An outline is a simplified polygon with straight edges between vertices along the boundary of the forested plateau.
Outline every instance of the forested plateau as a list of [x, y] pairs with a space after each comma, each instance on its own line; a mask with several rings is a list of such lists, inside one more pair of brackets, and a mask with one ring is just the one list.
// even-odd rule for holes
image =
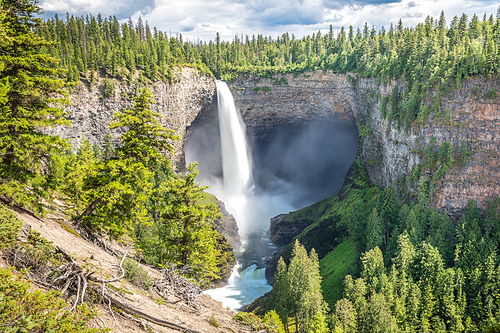
[[[215, 78], [228, 80], [250, 136], [257, 140], [277, 124], [301, 125], [334, 116], [348, 121], [358, 133], [357, 155], [339, 193], [301, 210], [272, 219], [269, 237], [283, 247], [268, 264], [268, 279], [277, 283], [271, 294], [248, 307], [263, 315], [271, 309], [261, 327], [270, 331], [343, 332], [500, 332], [500, 222], [499, 218], [500, 172], [500, 15], [446, 18], [429, 18], [412, 29], [400, 24], [376, 31], [366, 25], [360, 29], [349, 28], [297, 38], [286, 33], [279, 37], [237, 36], [231, 41], [192, 42], [168, 35], [142, 21], [121, 23], [114, 17], [95, 16], [36, 19], [31, 15], [39, 11], [32, 1], [2, 1], [0, 16], [0, 108], [1, 198], [4, 205], [33, 210], [37, 214], [51, 213], [61, 205], [69, 227], [97, 240], [105, 236], [136, 244], [137, 258], [155, 266], [173, 262], [178, 268], [190, 264], [203, 287], [228, 270], [234, 261], [231, 248], [239, 243], [234, 228], [226, 225], [224, 238], [217, 232], [220, 204], [195, 183], [196, 167], [184, 165], [183, 146], [194, 123], [216, 124]], [[20, 226], [6, 209], [2, 216], [1, 236], [7, 262], [15, 251], [55, 252], [35, 232], [27, 243], [11, 243]], [[289, 287], [300, 273], [315, 277], [310, 282], [317, 289], [296, 296]], [[63, 290], [82, 290], [75, 277]], [[186, 227], [187, 216], [194, 216], [193, 230]], [[46, 271], [45, 284], [59, 278]], [[304, 269], [300, 265], [317, 268], [320, 274]], [[62, 263], [44, 258], [48, 266]], [[88, 321], [88, 310], [84, 309], [80, 316]], [[7, 316], [11, 323], [27, 323]]]

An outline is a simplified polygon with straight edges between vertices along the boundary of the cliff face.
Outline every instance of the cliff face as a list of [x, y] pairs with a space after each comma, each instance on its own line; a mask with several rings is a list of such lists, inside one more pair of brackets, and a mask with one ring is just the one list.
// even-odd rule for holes
[[[487, 93], [491, 91], [500, 91], [500, 81], [496, 78], [487, 80], [483, 78], [464, 81], [460, 87], [442, 97], [438, 114], [433, 114], [423, 121], [423, 125], [414, 124], [407, 130], [397, 128], [396, 124], [387, 122], [382, 116], [380, 98], [370, 100], [370, 94], [374, 91], [374, 84], [368, 80], [361, 81], [358, 88], [358, 101], [366, 101], [359, 106], [365, 105], [365, 114], [372, 114], [368, 120], [370, 130], [363, 143], [361, 153], [364, 159], [370, 178], [374, 183], [384, 186], [396, 183], [399, 178], [410, 173], [412, 169], [420, 162], [422, 153], [430, 143], [432, 137], [436, 138], [436, 147], [447, 141], [453, 145], [455, 159], [460, 159], [459, 151], [462, 142], [466, 143], [469, 156], [464, 166], [457, 163], [435, 184], [431, 205], [441, 210], [445, 209], [452, 214], [460, 212], [467, 204], [469, 200], [474, 199], [480, 208], [485, 208], [489, 199], [500, 194], [500, 98], [489, 98]], [[388, 86], [377, 89], [382, 96], [390, 96], [392, 87]], [[431, 102], [427, 102], [431, 108]]]
[[[197, 71], [191, 68], [183, 68], [182, 73], [177, 73], [177, 77], [180, 81], [170, 84], [166, 82], [156, 82], [149, 86], [155, 97], [155, 102], [150, 108], [161, 115], [161, 122], [164, 127], [174, 130], [180, 138], [174, 145], [174, 164], [176, 168], [182, 170], [184, 166], [183, 148], [188, 128], [198, 115], [203, 111], [209, 112], [211, 108], [216, 107], [215, 92], [215, 81], [211, 78], [199, 75]], [[103, 98], [104, 83], [101, 78], [90, 90], [88, 85], [81, 83], [73, 89], [70, 95], [71, 105], [66, 109], [73, 124], [69, 127], [58, 127], [51, 132], [57, 134], [64, 138], [68, 138], [75, 149], [80, 145], [84, 137], [95, 143], [102, 144], [104, 136], [109, 130], [108, 125], [116, 111], [132, 107], [132, 98], [136, 92], [136, 87], [127, 83], [115, 81], [114, 94], [108, 98]], [[119, 129], [110, 132], [115, 139], [119, 133]]]
[[408, 175], [414, 167], [420, 163], [422, 153], [432, 137], [436, 138], [438, 146], [445, 141], [452, 143], [457, 157], [462, 140], [467, 142], [470, 156], [465, 166], [452, 168], [435, 186], [432, 205], [441, 210], [445, 209], [452, 213], [461, 211], [470, 199], [475, 199], [482, 209], [488, 199], [500, 193], [500, 98], [487, 97], [488, 91], [500, 91], [499, 79], [471, 79], [462, 83], [461, 87], [441, 98], [441, 116], [432, 115], [420, 126], [415, 125], [408, 129], [398, 128], [395, 122], [389, 122], [381, 116], [381, 97], [391, 95], [393, 85], [380, 85], [373, 79], [357, 79], [353, 76], [320, 72], [311, 73], [278, 75], [272, 79], [267, 79], [241, 76], [231, 84], [232, 92], [246, 124], [253, 131], [259, 133], [279, 123], [297, 123], [325, 117], [337, 117], [348, 120], [356, 125], [362, 139], [358, 154], [362, 157], [372, 182], [384, 187], [397, 182], [403, 175]]
[[[462, 141], [467, 142], [470, 156], [465, 166], [454, 167], [435, 185], [432, 205], [452, 213], [461, 211], [470, 199], [475, 199], [482, 209], [490, 197], [500, 194], [500, 98], [486, 93], [493, 91], [500, 92], [499, 78], [467, 80], [457, 89], [441, 98], [441, 116], [432, 115], [420, 126], [413, 126], [409, 129], [399, 128], [382, 117], [381, 108], [381, 97], [391, 95], [393, 84], [381, 85], [373, 79], [357, 79], [355, 75], [335, 74], [320, 71], [309, 73], [276, 75], [273, 79], [248, 76], [241, 76], [230, 84], [235, 100], [249, 131], [257, 138], [277, 125], [298, 125], [325, 118], [340, 118], [355, 126], [363, 138], [360, 142], [358, 154], [362, 157], [372, 182], [384, 187], [390, 184], [396, 184], [403, 175], [408, 175], [421, 160], [421, 153], [434, 136], [438, 145], [445, 141], [452, 143], [458, 158], [458, 151]], [[215, 120], [217, 116], [215, 83], [212, 79], [201, 76], [192, 68], [183, 68], [181, 81], [172, 84], [158, 82], [150, 86], [154, 93], [156, 103], [151, 107], [162, 115], [162, 125], [174, 130], [181, 138], [175, 145], [175, 163], [178, 169], [182, 169], [184, 164], [183, 150], [186, 137], [194, 120]], [[71, 96], [72, 104], [67, 110], [73, 123], [71, 127], [60, 127], [53, 131], [78, 146], [84, 136], [95, 142], [101, 143], [114, 112], [131, 106], [134, 87], [124, 83], [116, 83], [114, 97], [102, 98], [103, 84], [100, 80], [91, 91], [83, 83], [75, 88]], [[119, 132], [111, 132], [116, 137]]]
[[230, 84], [236, 105], [240, 111], [247, 126], [260, 132], [280, 123], [288, 123], [293, 124], [305, 122], [324, 117], [336, 117], [355, 121], [355, 115], [354, 110], [356, 109], [355, 88], [352, 77], [348, 75], [336, 75], [319, 71], [302, 74], [295, 74], [277, 75], [275, 79], [241, 76]]

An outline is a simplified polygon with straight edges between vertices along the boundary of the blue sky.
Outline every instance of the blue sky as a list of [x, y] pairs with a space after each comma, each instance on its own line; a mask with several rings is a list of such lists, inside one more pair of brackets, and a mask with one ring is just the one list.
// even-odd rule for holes
[[351, 25], [355, 28], [362, 28], [365, 22], [379, 30], [384, 25], [387, 29], [391, 23], [396, 24], [401, 18], [405, 26], [413, 26], [424, 21], [427, 16], [438, 18], [443, 9], [448, 23], [456, 16], [465, 12], [469, 17], [476, 13], [481, 19], [485, 13], [495, 15], [499, 6], [498, 1], [444, 0], [351, 0], [347, 1], [341, 0], [40, 0], [40, 5], [46, 12], [45, 16], [52, 16], [55, 12], [63, 16], [68, 12], [73, 15], [97, 14], [116, 15], [118, 19], [125, 21], [131, 16], [135, 22], [139, 16], [148, 21], [151, 27], [155, 26], [164, 32], [182, 33], [184, 39], [188, 39], [193, 41], [214, 39], [217, 31], [223, 40], [232, 40], [235, 36], [259, 34], [275, 37], [285, 32], [293, 33], [297, 38], [320, 31], [327, 32], [330, 24], [336, 29]]

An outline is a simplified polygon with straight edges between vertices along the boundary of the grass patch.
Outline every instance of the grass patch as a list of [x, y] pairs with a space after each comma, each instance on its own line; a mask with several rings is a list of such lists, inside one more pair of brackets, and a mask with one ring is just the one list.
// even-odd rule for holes
[[204, 199], [200, 201], [203, 204], [215, 204], [218, 208], [219, 206], [219, 202], [215, 196], [216, 195], [210, 194], [212, 193], [205, 192], [206, 195]]
[[346, 240], [335, 248], [335, 250], [331, 252], [322, 259], [320, 261], [320, 274], [322, 277], [322, 287], [324, 300], [331, 306], [339, 299], [342, 298], [343, 289], [342, 282], [343, 278], [352, 271], [355, 266], [356, 268], [356, 262], [359, 256], [356, 250], [355, 244], [350, 240]]
[[57, 220], [57, 221], [61, 226], [63, 229], [72, 234], [80, 238], [82, 238], [80, 234], [79, 234], [72, 228], [67, 224], [64, 222], [60, 220]]

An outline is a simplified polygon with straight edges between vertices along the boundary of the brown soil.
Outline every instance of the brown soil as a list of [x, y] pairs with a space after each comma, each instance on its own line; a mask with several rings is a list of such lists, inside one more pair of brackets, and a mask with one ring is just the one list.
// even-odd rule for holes
[[[234, 311], [224, 308], [220, 302], [214, 300], [207, 295], [201, 295], [197, 299], [199, 310], [189, 306], [184, 302], [171, 296], [171, 303], [163, 301], [154, 291], [145, 291], [130, 284], [124, 278], [119, 281], [112, 283], [115, 287], [126, 290], [126, 300], [129, 305], [153, 317], [176, 324], [183, 327], [200, 332], [250, 332], [250, 328], [242, 326], [233, 322]], [[108, 253], [98, 246], [69, 231], [72, 227], [70, 222], [62, 217], [51, 214], [46, 218], [39, 218], [27, 211], [15, 209], [16, 213], [23, 223], [40, 232], [43, 237], [53, 242], [53, 244], [66, 250], [81, 266], [88, 267], [95, 271], [97, 276], [104, 278], [118, 277], [119, 271], [118, 265], [121, 259]], [[106, 326], [112, 329], [111, 332], [148, 332], [140, 323], [115, 313], [114, 318], [106, 305], [97, 305], [99, 317], [91, 323], [96, 327]], [[154, 332], [178, 332], [178, 331], [155, 324], [144, 321]], [[159, 278], [159, 272], [153, 268], [143, 265], [153, 278]], [[114, 249], [127, 250], [127, 248], [114, 242], [112, 245]], [[210, 323], [211, 319], [217, 321], [218, 327]], [[6, 266], [5, 261], [1, 260], [0, 266]]]

